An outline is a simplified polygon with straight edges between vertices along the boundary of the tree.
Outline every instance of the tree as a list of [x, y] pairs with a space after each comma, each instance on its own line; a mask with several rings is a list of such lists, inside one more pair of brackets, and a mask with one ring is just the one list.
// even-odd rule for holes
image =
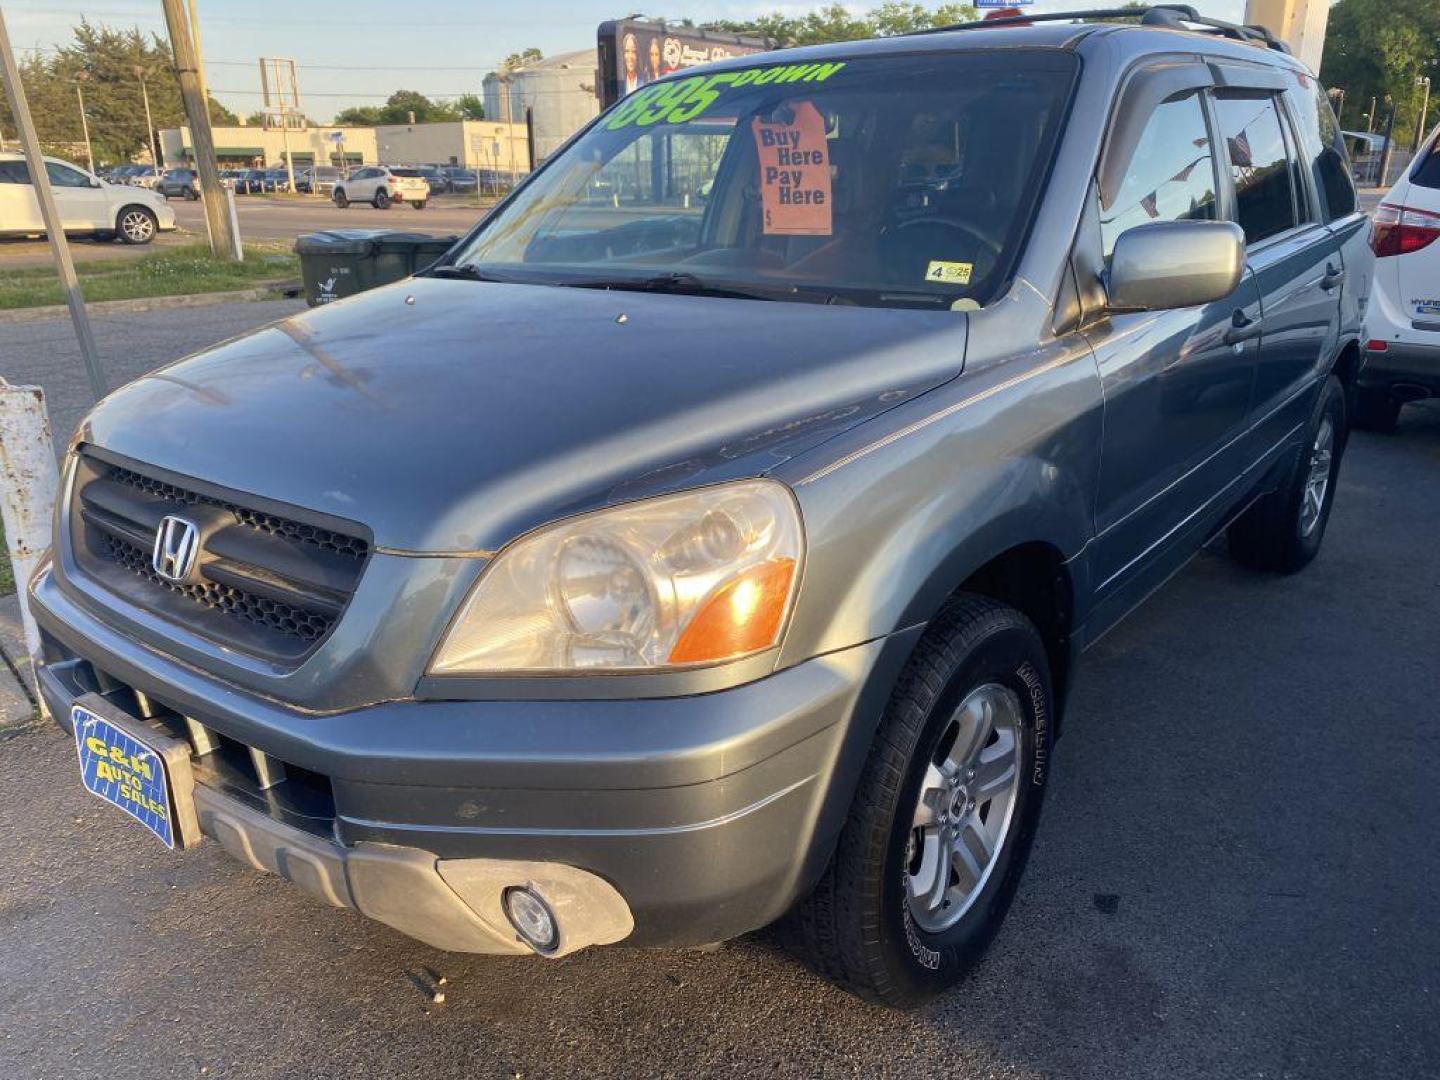
[[379, 110], [380, 124], [426, 123], [460, 120], [460, 112], [448, 103], [433, 101], [421, 93], [402, 89], [391, 94], [384, 105]]
[[791, 16], [778, 12], [746, 21], [724, 20], [704, 24], [704, 28], [768, 38], [780, 47], [806, 45], [898, 35], [972, 20], [977, 16], [974, 7], [960, 3], [946, 3], [932, 9], [912, 0], [888, 0], [864, 15], [854, 15], [849, 8], [839, 3], [831, 3], [800, 16]]
[[353, 126], [374, 126], [386, 122], [381, 117], [381, 111], [379, 107], [373, 106], [358, 106], [344, 109], [338, 112], [333, 120], [336, 125]]
[[[156, 35], [143, 35], [138, 29], [120, 30], [81, 20], [72, 42], [49, 53], [27, 52], [21, 65], [22, 77], [43, 148], [60, 156], [71, 156], [84, 140], [75, 83], [83, 74], [86, 115], [96, 162], [125, 162], [150, 145], [138, 71], [143, 72], [156, 129], [182, 126], [184, 114], [168, 42]], [[211, 98], [208, 104], [213, 123], [234, 123], [234, 114]], [[0, 125], [13, 132], [15, 128], [7, 106], [0, 98]]]
[[1384, 101], [1387, 95], [1396, 103], [1396, 141], [1412, 129], [1419, 109], [1418, 78], [1428, 75], [1440, 90], [1440, 5], [1431, 0], [1342, 0], [1331, 9], [1320, 73], [1328, 87], [1345, 90], [1343, 126], [1352, 128], [1364, 126], [1363, 116], [1373, 96], [1377, 102], [1374, 126], [1379, 131], [1388, 111]]
[[543, 54], [539, 48], [529, 47], [520, 52], [510, 54], [502, 64], [502, 68], [507, 71], [512, 71], [543, 59]]
[[452, 104], [465, 120], [483, 120], [485, 115], [483, 100], [477, 95], [473, 93], [465, 93], [454, 99]]

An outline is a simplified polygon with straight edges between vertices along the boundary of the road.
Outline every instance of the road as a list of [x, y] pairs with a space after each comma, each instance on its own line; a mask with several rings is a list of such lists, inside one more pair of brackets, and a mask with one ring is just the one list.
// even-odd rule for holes
[[[1396, 437], [1354, 436], [1324, 551], [1306, 573], [1285, 580], [1249, 573], [1209, 550], [1085, 657], [1038, 841], [1017, 902], [989, 957], [965, 985], [924, 1010], [903, 1016], [868, 1007], [821, 981], [761, 932], [710, 954], [609, 949], [552, 962], [444, 955], [349, 913], [327, 910], [281, 882], [241, 868], [211, 843], [175, 856], [79, 787], [73, 747], [52, 727], [33, 727], [0, 743], [0, 847], [10, 862], [0, 881], [0, 1076], [62, 1080], [176, 1077], [273, 1078], [345, 1077], [846, 1076], [1161, 1078], [1440, 1077], [1440, 843], [1440, 755], [1435, 738], [1440, 628], [1440, 406], [1408, 408]], [[296, 310], [276, 302], [95, 320], [116, 369], [132, 374], [181, 350]], [[7, 326], [0, 350], [0, 376], [43, 381], [66, 422], [85, 406], [77, 359], [61, 323]], [[431, 971], [448, 977], [443, 1005], [429, 1000]]]
[[[325, 198], [254, 195], [237, 197], [237, 211], [243, 240], [290, 241], [305, 233], [334, 228], [396, 229], [441, 234], [462, 234], [470, 228], [488, 211], [468, 196], [443, 196], [433, 199], [423, 211], [397, 206], [383, 212], [366, 205], [354, 205], [342, 211]], [[207, 235], [201, 203], [174, 199], [178, 231], [160, 235], [152, 246], [142, 247], [76, 238], [70, 240], [75, 261], [134, 257], [156, 248], [203, 241]], [[0, 267], [45, 266], [53, 263], [48, 245], [39, 240], [0, 240]]]

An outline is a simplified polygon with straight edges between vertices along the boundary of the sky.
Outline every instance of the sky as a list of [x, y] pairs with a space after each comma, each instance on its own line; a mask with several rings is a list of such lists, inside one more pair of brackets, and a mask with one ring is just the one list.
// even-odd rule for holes
[[[594, 47], [598, 23], [642, 11], [646, 16], [673, 20], [743, 19], [774, 11], [798, 15], [820, 4], [790, 0], [644, 0], [518, 0], [345, 0], [339, 5], [297, 3], [292, 0], [197, 0], [208, 81], [213, 96], [242, 116], [261, 106], [257, 57], [284, 56], [297, 60], [302, 109], [315, 120], [326, 121], [338, 110], [354, 105], [379, 104], [397, 88], [416, 90], [432, 97], [453, 97], [466, 92], [479, 93], [484, 75], [510, 54], [535, 46], [547, 55]], [[165, 33], [160, 0], [3, 0], [4, 13], [15, 49], [52, 47], [70, 41], [72, 28], [83, 16], [93, 23]], [[1234, 21], [1243, 18], [1244, 0], [1189, 0], [1201, 13]], [[1099, 6], [1105, 0], [1038, 0], [1029, 10], [1060, 10]], [[879, 4], [856, 0], [845, 5], [857, 13]]]

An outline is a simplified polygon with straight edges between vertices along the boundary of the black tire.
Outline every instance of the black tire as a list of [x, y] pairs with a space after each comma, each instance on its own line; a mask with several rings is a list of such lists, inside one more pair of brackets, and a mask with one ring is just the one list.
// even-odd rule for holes
[[187, 201], [195, 201], [199, 199], [199, 193], [192, 188], [187, 187], [184, 192], [184, 199]]
[[1392, 397], [1385, 389], [1357, 389], [1354, 396], [1352, 422], [1354, 428], [1382, 434], [1392, 434], [1396, 429], [1402, 403]]
[[333, 191], [332, 196], [334, 202], [337, 207], [343, 209], [348, 208], [349, 202], [344, 190], [338, 188]]
[[[868, 1001], [901, 1008], [915, 1007], [958, 982], [981, 957], [1009, 908], [1031, 847], [1047, 782], [1053, 730], [1053, 695], [1046, 650], [1034, 626], [1015, 609], [983, 597], [959, 593], [931, 623], [896, 686], [879, 726], [832, 860], [818, 886], [789, 918], [790, 942], [823, 974]], [[935, 755], [945, 753], [944, 740], [957, 706], [976, 690], [997, 684], [1014, 695], [1018, 718], [1014, 806], [998, 843], [996, 859], [957, 922], [936, 932], [923, 929], [912, 914], [906, 886], [916, 852], [910, 840], [923, 781]]]
[[423, 210], [427, 204], [425, 200], [420, 200], [412, 203], [413, 208], [417, 210]]
[[373, 204], [376, 209], [387, 210], [391, 207], [391, 200], [389, 195], [385, 190], [381, 189], [375, 193], [373, 200]]
[[132, 204], [121, 208], [117, 215], [117, 233], [124, 243], [132, 245], [142, 245], [150, 243], [158, 231], [158, 218], [148, 207]]
[[[1336, 481], [1348, 434], [1346, 402], [1343, 386], [1333, 374], [1326, 379], [1306, 429], [1304, 441], [1298, 449], [1281, 485], [1255, 502], [1227, 529], [1228, 550], [1236, 561], [1254, 569], [1285, 574], [1294, 573], [1305, 567], [1319, 552], [1335, 497]], [[1315, 500], [1309, 495], [1320, 463], [1318, 441], [1328, 423], [1330, 435], [1323, 494], [1318, 495], [1318, 510], [1311, 509]]]

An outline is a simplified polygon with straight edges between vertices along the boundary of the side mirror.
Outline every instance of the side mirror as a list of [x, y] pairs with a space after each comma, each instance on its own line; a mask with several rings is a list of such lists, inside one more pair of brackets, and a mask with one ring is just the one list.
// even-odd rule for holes
[[1223, 299], [1238, 287], [1245, 267], [1244, 235], [1239, 226], [1231, 222], [1195, 221], [1172, 221], [1143, 225], [1127, 230], [1118, 237], [1105, 283], [1109, 309], [1123, 311], [1163, 310], [1202, 305]]
[[89, 187], [98, 189], [103, 186], [102, 181], [93, 176], [89, 178]]

